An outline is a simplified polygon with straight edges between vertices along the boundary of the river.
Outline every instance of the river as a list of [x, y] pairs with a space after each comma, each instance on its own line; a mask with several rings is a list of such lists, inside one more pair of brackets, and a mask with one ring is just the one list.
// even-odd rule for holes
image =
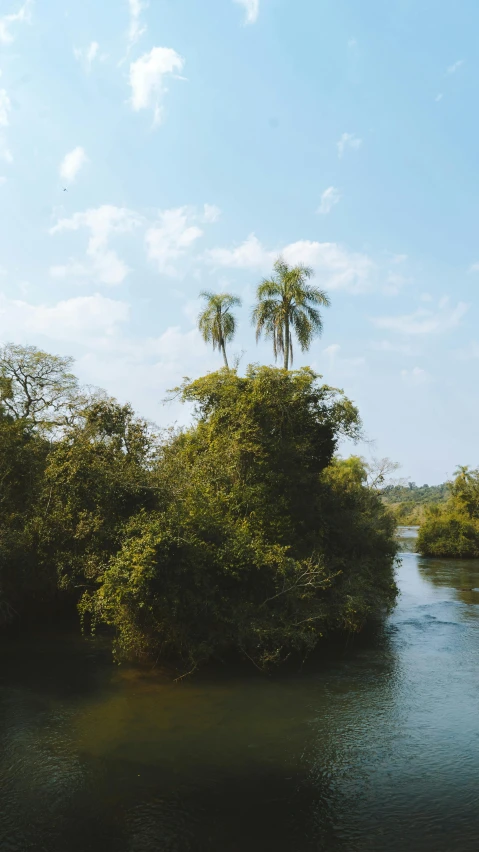
[[2, 639], [0, 643], [0, 852], [261, 852], [367, 852], [452, 852], [477, 852], [479, 845], [479, 563], [423, 559], [411, 552], [412, 530], [401, 530], [405, 549], [398, 571], [399, 603], [383, 630], [351, 641], [300, 671], [264, 677], [253, 671], [203, 673], [176, 686], [154, 671], [115, 667], [101, 645], [66, 634]]

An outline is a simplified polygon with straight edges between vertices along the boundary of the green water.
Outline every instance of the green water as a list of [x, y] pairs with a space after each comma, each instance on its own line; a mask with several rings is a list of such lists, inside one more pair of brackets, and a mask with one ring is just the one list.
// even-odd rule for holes
[[479, 849], [479, 563], [425, 560], [405, 551], [398, 574], [402, 597], [382, 632], [350, 642], [313, 667], [267, 679], [247, 669], [231, 674], [208, 673], [174, 686], [154, 672], [116, 669], [103, 649], [70, 636], [40, 636], [0, 641], [0, 852], [220, 852], [300, 852], [304, 850], [474, 852]]

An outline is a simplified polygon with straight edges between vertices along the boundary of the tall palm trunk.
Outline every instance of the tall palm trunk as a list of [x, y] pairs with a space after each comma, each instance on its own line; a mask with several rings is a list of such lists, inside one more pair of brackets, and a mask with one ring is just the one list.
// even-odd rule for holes
[[290, 343], [290, 335], [289, 316], [286, 312], [284, 327], [284, 369], [287, 371], [289, 367]]
[[221, 350], [223, 355], [224, 363], [226, 368], [229, 369], [229, 366], [226, 354], [225, 343], [223, 339], [221, 341]]

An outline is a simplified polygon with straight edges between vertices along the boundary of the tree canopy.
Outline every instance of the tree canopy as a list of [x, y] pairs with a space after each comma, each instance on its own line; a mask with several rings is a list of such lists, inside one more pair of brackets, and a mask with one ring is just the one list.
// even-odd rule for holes
[[472, 470], [467, 466], [462, 466], [457, 469], [454, 480], [448, 484], [448, 500], [442, 504], [431, 506], [427, 511], [418, 535], [418, 549], [423, 555], [462, 558], [479, 558], [479, 469]]
[[64, 425], [71, 417], [78, 404], [80, 393], [78, 381], [75, 375], [70, 372], [73, 362], [72, 357], [63, 357], [49, 354], [30, 346], [21, 346], [9, 343], [3, 346], [0, 351], [0, 399], [4, 412], [16, 420], [21, 420], [34, 426], [47, 429]]
[[293, 360], [293, 332], [295, 333], [302, 351], [308, 350], [314, 336], [321, 336], [323, 325], [319, 306], [327, 307], [331, 304], [326, 292], [309, 284], [308, 280], [313, 276], [313, 270], [309, 267], [302, 265], [291, 267], [280, 257], [275, 261], [273, 277], [262, 280], [257, 289], [257, 303], [253, 311], [252, 320], [256, 328], [257, 341], [263, 333], [272, 340], [275, 360], [283, 354], [285, 370]]
[[236, 296], [226, 293], [216, 294], [205, 290], [200, 295], [207, 303], [198, 318], [198, 326], [205, 342], [211, 342], [214, 350], [218, 349], [223, 355], [225, 367], [229, 367], [226, 352], [226, 343], [231, 341], [234, 337], [236, 329], [236, 320], [231, 308], [241, 305], [241, 300]]
[[376, 489], [368, 486], [368, 471], [359, 457], [340, 461], [335, 454], [341, 437], [357, 438], [362, 432], [358, 410], [342, 392], [323, 384], [310, 368], [293, 371], [252, 365], [243, 376], [227, 368], [183, 384], [177, 391], [195, 410], [190, 427], [159, 433], [126, 406], [104, 396], [73, 399], [75, 418], [65, 418], [61, 430], [50, 430], [54, 421], [41, 416], [36, 427], [28, 410], [20, 416], [0, 411], [0, 624], [29, 612], [48, 615], [52, 605], [77, 604], [84, 627], [110, 631], [117, 659], [150, 657], [172, 661], [183, 674], [212, 659], [239, 653], [263, 670], [293, 654], [305, 657], [327, 632], [360, 630], [369, 619], [392, 607], [396, 592], [393, 571], [395, 553], [394, 524]]

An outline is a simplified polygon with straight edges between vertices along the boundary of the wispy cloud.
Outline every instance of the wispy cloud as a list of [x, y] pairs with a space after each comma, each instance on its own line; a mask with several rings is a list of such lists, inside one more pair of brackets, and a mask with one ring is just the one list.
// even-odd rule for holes
[[407, 335], [424, 335], [445, 332], [458, 326], [470, 306], [463, 302], [459, 302], [454, 308], [449, 307], [448, 299], [444, 299], [440, 302], [437, 310], [432, 310], [421, 308], [411, 314], [392, 316], [375, 317], [371, 320], [376, 327]]
[[214, 222], [218, 216], [211, 215], [219, 210], [209, 205], [205, 205], [203, 217], [199, 217], [193, 209], [186, 207], [175, 208], [159, 212], [157, 222], [147, 230], [145, 238], [148, 256], [156, 265], [159, 272], [175, 277], [178, 273], [176, 263], [193, 245], [204, 233], [198, 222]]
[[429, 373], [422, 368], [416, 366], [409, 370], [405, 369], [401, 370], [401, 375], [402, 381], [411, 386], [418, 386], [426, 384], [431, 381], [431, 377]]
[[321, 202], [317, 210], [317, 214], [325, 215], [329, 214], [333, 207], [338, 204], [341, 198], [341, 194], [337, 188], [333, 186], [329, 186], [321, 195]]
[[233, 1], [243, 6], [245, 11], [245, 24], [252, 24], [256, 22], [258, 18], [259, 14], [259, 0], [235, 0]]
[[12, 29], [16, 23], [31, 23], [31, 13], [33, 5], [33, 0], [26, 0], [23, 6], [15, 13], [11, 13], [0, 17], [0, 43], [5, 44], [11, 44], [14, 40]]
[[440, 102], [443, 98], [443, 93], [438, 93], [435, 98], [436, 103], [437, 102]]
[[104, 61], [108, 58], [106, 54], [100, 54], [99, 51], [100, 46], [98, 42], [92, 41], [87, 48], [83, 49], [74, 48], [73, 52], [76, 59], [84, 64], [87, 72], [89, 72], [95, 60]]
[[360, 148], [362, 144], [362, 139], [358, 138], [355, 134], [347, 133], [343, 133], [340, 139], [337, 143], [338, 157], [341, 159], [344, 155], [347, 149], [356, 150]]
[[287, 262], [294, 265], [302, 263], [312, 267], [321, 277], [329, 289], [340, 289], [352, 292], [363, 292], [371, 288], [371, 278], [375, 265], [367, 255], [349, 251], [336, 243], [322, 243], [314, 241], [301, 240], [276, 249], [266, 249], [253, 233], [241, 244], [232, 248], [217, 248], [208, 250], [205, 254], [206, 260], [211, 266], [238, 269], [253, 269], [267, 273], [271, 268], [276, 258], [281, 254]]
[[465, 60], [461, 59], [455, 62], [448, 67], [446, 71], [446, 75], [449, 76], [454, 74], [465, 64]]
[[215, 205], [210, 204], [206, 203], [203, 209], [203, 221], [206, 223], [215, 223], [220, 218], [221, 214], [220, 208]]
[[88, 162], [88, 158], [83, 147], [78, 146], [74, 149], [65, 155], [60, 166], [60, 175], [63, 181], [68, 184], [73, 183], [82, 167]]
[[11, 102], [6, 90], [4, 88], [0, 90], [0, 127], [7, 127], [9, 124], [9, 116], [11, 109]]
[[474, 263], [470, 265], [469, 270], [468, 268], [469, 273], [475, 273], [479, 272], [479, 262], [474, 262]]
[[143, 219], [136, 213], [126, 208], [119, 208], [112, 205], [105, 205], [83, 212], [77, 212], [71, 218], [59, 220], [55, 226], [49, 230], [51, 234], [55, 234], [66, 231], [76, 231], [82, 228], [87, 228], [90, 232], [86, 255], [90, 262], [88, 266], [75, 260], [71, 260], [65, 266], [53, 266], [50, 271], [54, 277], [91, 277], [104, 284], [113, 286], [122, 283], [130, 271], [127, 265], [118, 256], [115, 251], [108, 248], [108, 241], [114, 234], [130, 232], [142, 223]]
[[147, 26], [141, 22], [141, 13], [149, 6], [148, 2], [142, 2], [142, 0], [129, 0], [130, 22], [128, 32], [128, 42], [130, 48], [140, 40], [141, 36], [147, 31]]
[[161, 100], [166, 90], [165, 85], [165, 78], [169, 76], [177, 76], [183, 69], [185, 61], [176, 51], [170, 48], [154, 47], [151, 51], [130, 64], [130, 84], [132, 92], [131, 104], [135, 111], [149, 108], [154, 111], [154, 124], [160, 123], [162, 114]]

